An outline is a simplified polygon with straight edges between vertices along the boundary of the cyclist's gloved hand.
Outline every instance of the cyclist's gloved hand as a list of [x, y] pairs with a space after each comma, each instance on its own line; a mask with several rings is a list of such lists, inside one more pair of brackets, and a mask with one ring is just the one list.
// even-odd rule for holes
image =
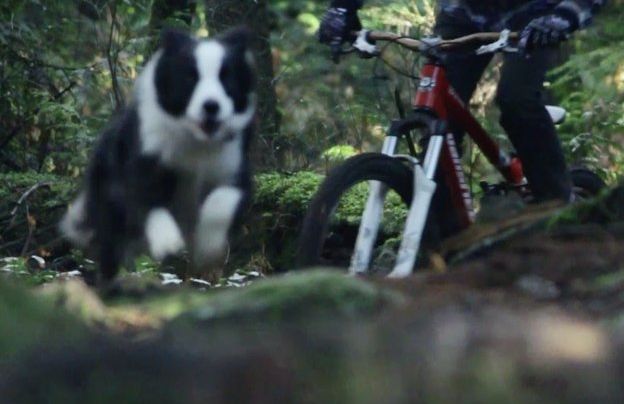
[[520, 48], [528, 52], [537, 48], [553, 46], [568, 39], [573, 32], [578, 28], [578, 23], [575, 18], [567, 14], [554, 12], [555, 13], [539, 17], [532, 20], [524, 29], [521, 33], [519, 44]]
[[[351, 32], [361, 30], [362, 26], [357, 13], [356, 6], [347, 8], [331, 6], [326, 12], [321, 21], [319, 32], [319, 41], [330, 46], [335, 57], [340, 54], [341, 46], [344, 42], [356, 40]], [[339, 4], [342, 2], [333, 2]]]

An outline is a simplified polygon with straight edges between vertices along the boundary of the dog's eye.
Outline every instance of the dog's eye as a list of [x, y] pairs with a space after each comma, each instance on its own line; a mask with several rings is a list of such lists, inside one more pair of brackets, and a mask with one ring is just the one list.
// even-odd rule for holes
[[219, 75], [219, 79], [223, 82], [225, 82], [229, 77], [229, 69], [225, 67], [224, 67], [220, 70]]
[[186, 84], [194, 85], [198, 80], [198, 75], [197, 71], [193, 69], [194, 70], [189, 70], [184, 76], [183, 74], [183, 79]]

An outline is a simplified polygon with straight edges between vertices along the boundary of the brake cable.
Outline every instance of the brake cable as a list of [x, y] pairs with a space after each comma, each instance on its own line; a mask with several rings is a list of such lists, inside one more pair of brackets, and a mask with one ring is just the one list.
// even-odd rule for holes
[[[397, 74], [415, 81], [419, 81], [420, 80], [419, 76], [414, 75], [412, 68], [412, 73], [407, 72], [400, 68], [394, 65], [384, 58], [383, 55], [388, 46], [394, 44], [401, 39], [410, 38], [409, 36], [401, 36], [386, 42], [380, 49], [379, 54], [375, 59], [376, 59], [373, 66], [373, 74], [375, 78], [380, 78], [384, 77], [376, 72], [378, 72], [379, 62], [380, 61], [387, 67], [389, 68]], [[415, 55], [414, 59], [415, 61], [417, 57]]]

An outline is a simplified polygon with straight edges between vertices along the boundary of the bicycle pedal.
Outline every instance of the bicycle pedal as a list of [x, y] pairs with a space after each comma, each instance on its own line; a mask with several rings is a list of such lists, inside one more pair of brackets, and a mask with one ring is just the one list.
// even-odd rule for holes
[[480, 182], [480, 186], [483, 191], [485, 196], [503, 196], [508, 194], [508, 187], [506, 183], [491, 184], [485, 181]]
[[488, 222], [495, 222], [503, 220], [516, 213], [520, 212], [525, 208], [526, 204], [520, 195], [514, 192], [508, 192], [504, 194], [494, 194], [484, 195], [480, 202], [481, 207], [477, 215], [477, 222], [485, 223]]

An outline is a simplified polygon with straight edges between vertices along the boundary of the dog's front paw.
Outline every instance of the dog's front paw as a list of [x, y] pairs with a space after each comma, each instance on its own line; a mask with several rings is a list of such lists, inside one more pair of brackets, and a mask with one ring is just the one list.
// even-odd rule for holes
[[150, 252], [153, 257], [158, 260], [162, 260], [168, 256], [177, 254], [186, 247], [180, 230], [174, 219], [167, 209], [163, 208], [157, 208], [149, 212], [146, 222], [145, 232]]
[[59, 228], [62, 235], [76, 246], [84, 248], [87, 247], [93, 238], [93, 230], [87, 229], [85, 225], [86, 217], [86, 194], [83, 192], [70, 204], [64, 216], [59, 224]]
[[228, 235], [243, 196], [243, 192], [238, 188], [231, 186], [222, 186], [211, 192], [206, 198], [200, 209], [199, 221], [195, 233], [195, 246], [194, 250], [195, 266], [202, 271], [206, 268], [222, 266], [224, 262], [228, 244]]

